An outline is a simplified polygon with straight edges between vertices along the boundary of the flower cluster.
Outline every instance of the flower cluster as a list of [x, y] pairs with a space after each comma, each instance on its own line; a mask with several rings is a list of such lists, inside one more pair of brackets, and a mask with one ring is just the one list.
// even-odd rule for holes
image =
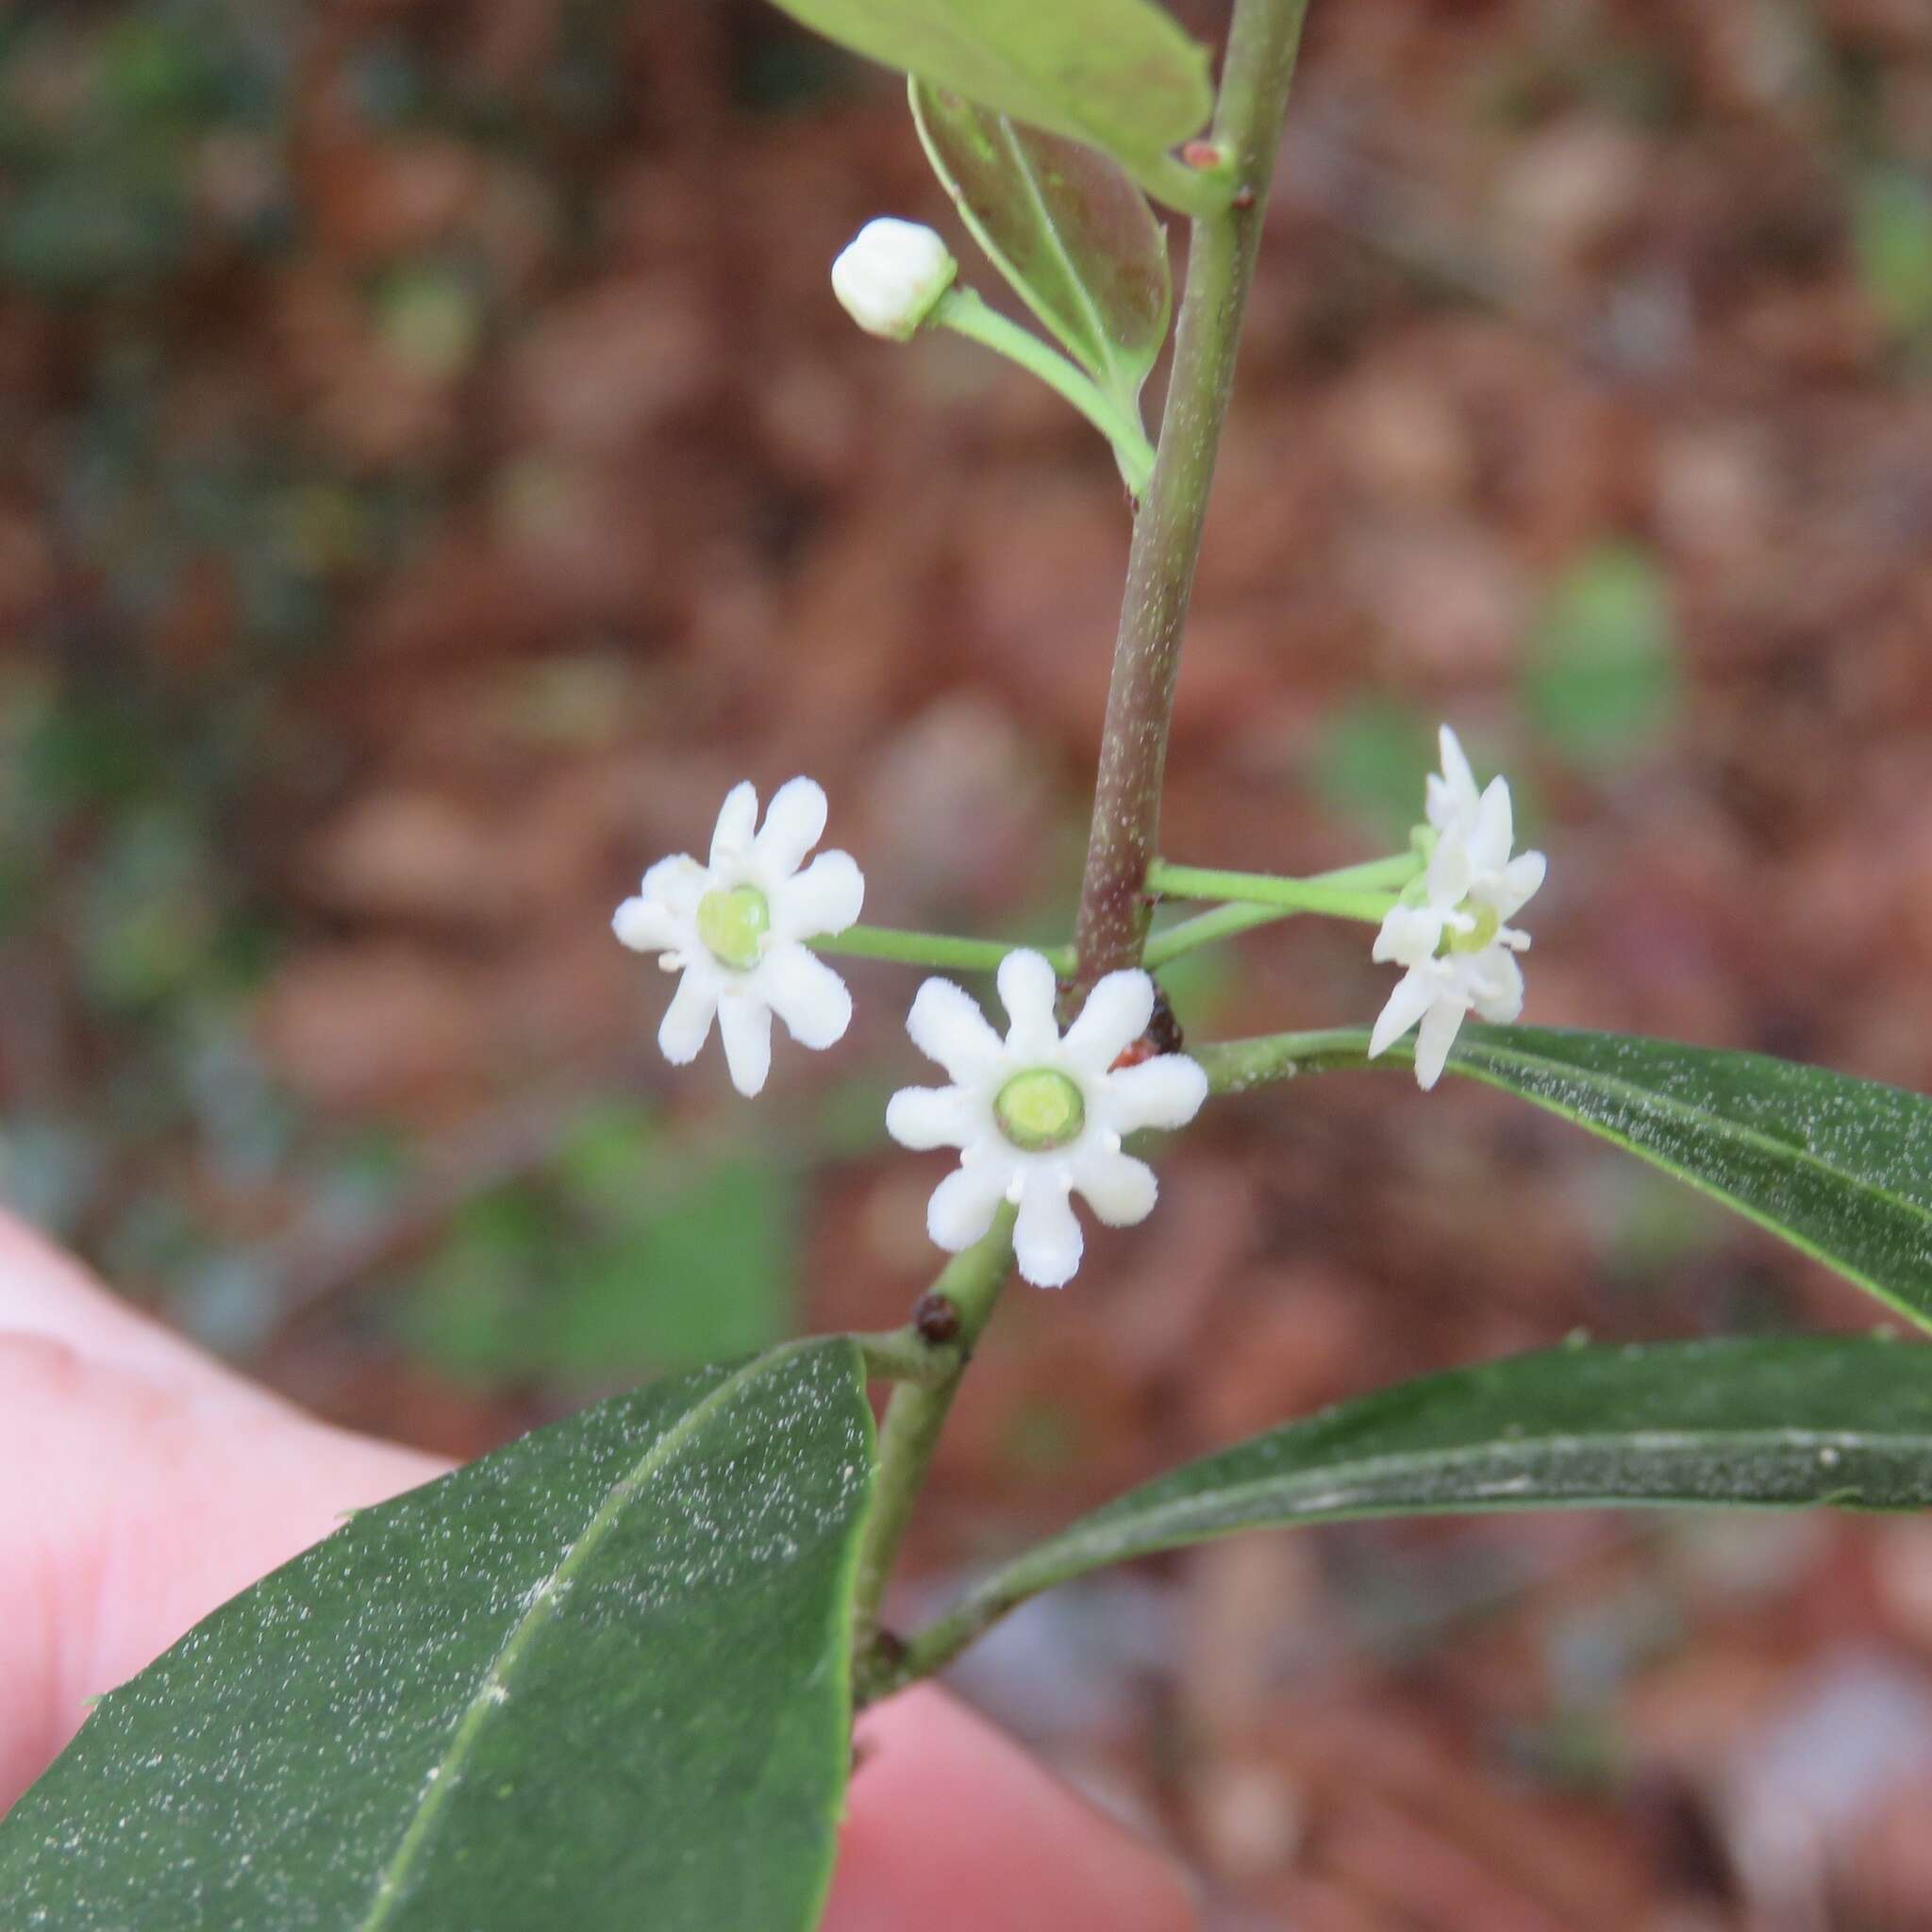
[[[1174, 1054], [1116, 1067], [1150, 1024], [1156, 988], [1143, 971], [1118, 972], [1100, 980], [1064, 1036], [1056, 1022], [1056, 974], [1043, 955], [1018, 949], [1002, 959], [996, 980], [1009, 1024], [1003, 1040], [962, 989], [940, 977], [924, 982], [907, 1022], [914, 1044], [944, 1069], [953, 1085], [902, 1090], [889, 1103], [887, 1130], [908, 1148], [957, 1148], [960, 1164], [934, 1191], [927, 1221], [934, 1241], [953, 1252], [986, 1235], [1003, 1201], [1016, 1206], [1015, 1252], [1021, 1274], [1039, 1286], [1062, 1286], [1077, 1269], [1084, 1241], [1069, 1197], [1077, 1191], [1107, 1224], [1135, 1224], [1152, 1211], [1158, 1188], [1151, 1169], [1123, 1150], [1124, 1135], [1189, 1122], [1207, 1097], [1208, 1079], [1195, 1062]], [[853, 1006], [843, 981], [804, 942], [842, 933], [861, 911], [864, 879], [849, 854], [829, 850], [799, 869], [825, 828], [827, 803], [819, 785], [801, 776], [777, 791], [758, 829], [757, 791], [746, 782], [731, 791], [719, 816], [707, 865], [684, 854], [656, 863], [612, 920], [618, 940], [682, 975], [658, 1036], [667, 1058], [678, 1065], [694, 1059], [717, 1020], [733, 1085], [746, 1096], [760, 1092], [769, 1073], [773, 1014], [808, 1048], [828, 1048], [847, 1031]]]
[[1455, 733], [1445, 724], [1440, 734], [1442, 772], [1426, 780], [1425, 813], [1434, 842], [1418, 895], [1408, 893], [1384, 919], [1373, 948], [1373, 959], [1407, 968], [1374, 1025], [1369, 1053], [1377, 1058], [1412, 1027], [1418, 1027], [1414, 1062], [1418, 1082], [1425, 1091], [1437, 1083], [1462, 1021], [1471, 1009], [1491, 1024], [1512, 1022], [1521, 1011], [1524, 987], [1515, 955], [1530, 946], [1529, 937], [1507, 924], [1542, 885], [1547, 862], [1540, 851], [1512, 856], [1513, 822], [1508, 782], [1499, 775], [1480, 791]]
[[[957, 1253], [983, 1238], [1005, 1204], [1014, 1208], [1014, 1250], [1021, 1274], [1039, 1286], [1060, 1287], [1077, 1271], [1085, 1244], [1073, 1195], [1109, 1226], [1139, 1223], [1156, 1205], [1156, 1175], [1123, 1145], [1129, 1134], [1191, 1122], [1208, 1093], [1204, 1070], [1185, 1055], [1145, 1051], [1157, 991], [1147, 973], [1131, 969], [1102, 977], [1064, 1032], [1056, 1014], [1060, 990], [1046, 957], [1022, 948], [1000, 958], [996, 980], [1008, 1024], [1002, 1036], [960, 987], [937, 976], [920, 986], [906, 1024], [914, 1044], [946, 1073], [944, 1087], [907, 1087], [891, 1097], [885, 1123], [891, 1137], [911, 1150], [957, 1149], [959, 1162], [930, 1196], [927, 1229], [938, 1246]], [[824, 791], [801, 776], [778, 788], [759, 826], [758, 794], [748, 781], [731, 790], [719, 815], [706, 864], [683, 853], [656, 863], [612, 919], [617, 938], [681, 976], [658, 1034], [661, 1050], [676, 1065], [693, 1060], [717, 1021], [732, 1084], [746, 1096], [760, 1092], [769, 1075], [774, 1015], [803, 1046], [826, 1049], [846, 1034], [853, 1008], [845, 984], [808, 943], [838, 937], [859, 918], [864, 877], [848, 853], [829, 850], [806, 862], [827, 824]], [[1406, 969], [1372, 1029], [1372, 1058], [1418, 1027], [1413, 1064], [1422, 1088], [1434, 1087], [1466, 1014], [1510, 1022], [1521, 1010], [1524, 984], [1516, 958], [1530, 940], [1508, 923], [1542, 884], [1546, 864], [1541, 853], [1514, 855], [1510, 789], [1501, 776], [1480, 791], [1454, 731], [1441, 730], [1441, 771], [1426, 780], [1424, 874], [1381, 920], [1372, 957]]]

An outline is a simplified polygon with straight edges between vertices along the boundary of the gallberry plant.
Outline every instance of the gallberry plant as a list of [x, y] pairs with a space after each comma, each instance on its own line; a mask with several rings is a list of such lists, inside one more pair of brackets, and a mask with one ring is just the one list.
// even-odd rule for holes
[[[846, 1031], [852, 1000], [826, 955], [893, 960], [932, 974], [907, 996], [910, 1039], [946, 1080], [896, 1092], [884, 1124], [908, 1149], [957, 1156], [931, 1192], [927, 1231], [950, 1257], [903, 1329], [807, 1339], [618, 1397], [374, 1510], [223, 1607], [96, 1709], [75, 1742], [0, 1828], [0, 1890], [10, 1925], [88, 1932], [294, 1927], [808, 1932], [823, 1910], [858, 1705], [933, 1674], [1017, 1603], [1093, 1568], [1239, 1530], [1374, 1515], [1641, 1504], [1921, 1508], [1932, 1500], [1932, 1378], [1914, 1345], [1873, 1337], [1780, 1337], [1609, 1349], [1576, 1344], [1441, 1374], [1281, 1425], [1126, 1494], [993, 1573], [922, 1629], [887, 1630], [886, 1593], [936, 1445], [1011, 1272], [1044, 1289], [1075, 1281], [1084, 1245], [1076, 1196], [1104, 1223], [1137, 1224], [1157, 1208], [1145, 1132], [1181, 1130], [1221, 1096], [1378, 1060], [1496, 1087], [1616, 1143], [1795, 1243], [1921, 1327], [1932, 1326], [1932, 1103], [1914, 1093], [1774, 1059], [1645, 1039], [1522, 1027], [1524, 913], [1545, 876], [1541, 854], [1516, 853], [1507, 781], [1481, 785], [1447, 727], [1407, 844], [1318, 877], [1230, 871], [1162, 852], [1159, 815], [1172, 701], [1241, 327], [1303, 25], [1304, 0], [1237, 0], [1218, 68], [1152, 0], [779, 0], [808, 25], [909, 75], [913, 125], [971, 236], [1040, 331], [990, 307], [934, 230], [882, 217], [838, 258], [836, 294], [863, 327], [915, 356], [926, 329], [960, 332], [1042, 379], [1112, 445], [1134, 525], [1080, 895], [1058, 947], [863, 924], [859, 863], [820, 845], [831, 807], [811, 779], [726, 797], [707, 855], [659, 859], [615, 915], [616, 937], [677, 974], [658, 1040], [669, 1060], [692, 1061], [717, 1024], [732, 1084], [748, 1096], [766, 1086], [776, 1018], [799, 1047], [826, 1048]], [[1178, 957], [1297, 914], [1360, 924], [1361, 1005], [1332, 1030], [1179, 1043], [1156, 1022], [1158, 974]], [[1170, 377], [1151, 433], [1141, 392], [1174, 320]], [[1174, 303], [1163, 220], [1187, 221], [1185, 282]], [[1005, 1025], [951, 975], [993, 974]], [[891, 1390], [875, 1427], [869, 1384]]]

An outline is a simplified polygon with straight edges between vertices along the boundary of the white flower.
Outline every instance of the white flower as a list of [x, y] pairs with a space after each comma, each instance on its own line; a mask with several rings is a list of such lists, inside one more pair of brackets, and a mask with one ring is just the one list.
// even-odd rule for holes
[[735, 786], [720, 809], [707, 866], [684, 853], [657, 862], [643, 876], [640, 894], [620, 905], [611, 923], [619, 940], [633, 950], [660, 953], [659, 966], [683, 975], [658, 1031], [658, 1044], [669, 1061], [682, 1066], [696, 1058], [717, 1016], [732, 1083], [745, 1096], [760, 1092], [770, 1069], [772, 1015], [775, 1012], [801, 1045], [824, 1050], [844, 1035], [853, 1007], [843, 981], [803, 942], [842, 931], [859, 917], [865, 881], [855, 860], [844, 851], [825, 851], [801, 871], [800, 864], [824, 833], [827, 813], [826, 794], [815, 781], [797, 776], [777, 790], [758, 830], [758, 794], [749, 781]]
[[1423, 904], [1396, 906], [1384, 919], [1371, 957], [1407, 968], [1376, 1020], [1368, 1053], [1374, 1058], [1420, 1022], [1414, 1062], [1419, 1084], [1425, 1091], [1437, 1083], [1463, 1018], [1472, 1008], [1489, 1023], [1510, 1023], [1522, 1009], [1524, 986], [1515, 954], [1529, 947], [1529, 936], [1506, 924], [1541, 886], [1547, 863], [1539, 851], [1509, 857], [1514, 835], [1507, 780], [1499, 776], [1465, 809], [1464, 791], [1474, 793], [1474, 780], [1452, 733], [1443, 727], [1444, 778], [1429, 780], [1428, 809], [1439, 835], [1423, 881]]
[[1069, 1197], [1077, 1191], [1105, 1224], [1121, 1225], [1141, 1222], [1156, 1204], [1157, 1183], [1151, 1168], [1122, 1150], [1123, 1136], [1146, 1127], [1178, 1127], [1192, 1118], [1208, 1094], [1207, 1077], [1195, 1061], [1165, 1054], [1117, 1071], [1113, 1062], [1148, 1028], [1156, 992], [1144, 971], [1121, 971], [1103, 976], [1062, 1038], [1055, 1015], [1056, 981], [1048, 960], [1024, 949], [1002, 959], [996, 979], [1009, 1026], [1003, 1041], [970, 996], [951, 981], [931, 977], [921, 987], [908, 1015], [908, 1031], [920, 1051], [944, 1068], [954, 1085], [901, 1090], [889, 1102], [886, 1125], [893, 1138], [912, 1150], [958, 1147], [961, 1161], [930, 1197], [927, 1230], [938, 1246], [957, 1253], [988, 1233], [1002, 1199], [1018, 1204], [1014, 1248], [1021, 1274], [1040, 1287], [1060, 1287], [1075, 1274], [1084, 1241]]
[[1430, 774], [1425, 780], [1425, 821], [1440, 834], [1459, 826], [1465, 830], [1474, 823], [1479, 802], [1479, 793], [1473, 772], [1454, 730], [1446, 723], [1438, 729], [1441, 774]]
[[868, 223], [835, 260], [830, 275], [835, 294], [855, 321], [869, 333], [897, 341], [910, 339], [955, 277], [958, 265], [941, 237], [928, 226], [883, 216]]

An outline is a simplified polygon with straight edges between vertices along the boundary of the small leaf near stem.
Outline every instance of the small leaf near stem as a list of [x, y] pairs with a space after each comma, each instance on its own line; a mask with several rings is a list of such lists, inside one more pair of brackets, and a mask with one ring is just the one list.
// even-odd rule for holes
[[897, 1553], [974, 1347], [992, 1313], [1012, 1267], [1015, 1208], [1003, 1204], [988, 1235], [952, 1259], [936, 1279], [931, 1294], [944, 1298], [958, 1314], [954, 1366], [930, 1387], [905, 1380], [894, 1390], [879, 1432], [874, 1498], [859, 1547], [853, 1625], [856, 1666], [861, 1681], [885, 1666], [879, 1653], [879, 1613]]
[[981, 249], [1052, 337], [1120, 408], [1139, 420], [1139, 394], [1163, 343], [1172, 309], [1172, 280], [1165, 232], [1143, 194], [1117, 164], [1089, 145], [1060, 139], [914, 77], [908, 86], [914, 124], [932, 167]]
[[1394, 893], [1385, 891], [1370, 891], [1314, 880], [1286, 878], [1273, 875], [1177, 866], [1157, 859], [1148, 869], [1146, 887], [1151, 893], [1186, 898], [1243, 902], [1327, 916], [1379, 924], [1397, 902]]
[[1055, 0], [1041, 6], [967, 0], [778, 0], [778, 4], [811, 27], [875, 60], [1032, 125], [1110, 154], [1156, 196], [1196, 215], [1224, 203], [1229, 187], [1216, 173], [1182, 166], [1167, 151], [1197, 135], [1213, 104], [1207, 54], [1156, 0]]
[[1140, 423], [1106, 393], [1066, 356], [987, 305], [973, 290], [955, 287], [944, 292], [928, 314], [927, 326], [945, 326], [1008, 358], [1056, 391], [1109, 441], [1127, 488], [1138, 499], [1145, 491], [1156, 455]]

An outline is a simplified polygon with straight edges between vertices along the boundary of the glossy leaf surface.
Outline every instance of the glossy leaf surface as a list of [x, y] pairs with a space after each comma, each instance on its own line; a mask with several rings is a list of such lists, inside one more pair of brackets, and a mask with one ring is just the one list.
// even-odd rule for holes
[[[1932, 1097], [1777, 1058], [1629, 1036], [1466, 1024], [1448, 1058], [1448, 1072], [1516, 1093], [1624, 1147], [1731, 1207], [1830, 1266], [1924, 1326], [1932, 1327]], [[1234, 1091], [1293, 1073], [1367, 1064], [1365, 1029], [1237, 1041], [1197, 1053], [1218, 1090]], [[1374, 1064], [1407, 1066], [1412, 1044], [1405, 1041]]]
[[696, 1373], [601, 1405], [372, 1510], [223, 1607], [95, 1709], [71, 1748], [0, 1824], [0, 1891], [9, 1926], [110, 1932], [238, 1928], [491, 1932], [565, 1924], [584, 1932], [713, 1932], [722, 1924], [808, 1932], [822, 1907], [848, 1766], [850, 1617], [856, 1544], [871, 1489], [872, 1428], [856, 1345], [836, 1339]]
[[1566, 1346], [1406, 1383], [1250, 1439], [1124, 1495], [989, 1578], [935, 1630], [944, 1654], [1029, 1595], [1098, 1567], [1241, 1530], [1383, 1516], [1602, 1506], [1822, 1504], [1900, 1510], [1932, 1506], [1932, 1347], [1877, 1337], [1804, 1337], [1624, 1347]]

